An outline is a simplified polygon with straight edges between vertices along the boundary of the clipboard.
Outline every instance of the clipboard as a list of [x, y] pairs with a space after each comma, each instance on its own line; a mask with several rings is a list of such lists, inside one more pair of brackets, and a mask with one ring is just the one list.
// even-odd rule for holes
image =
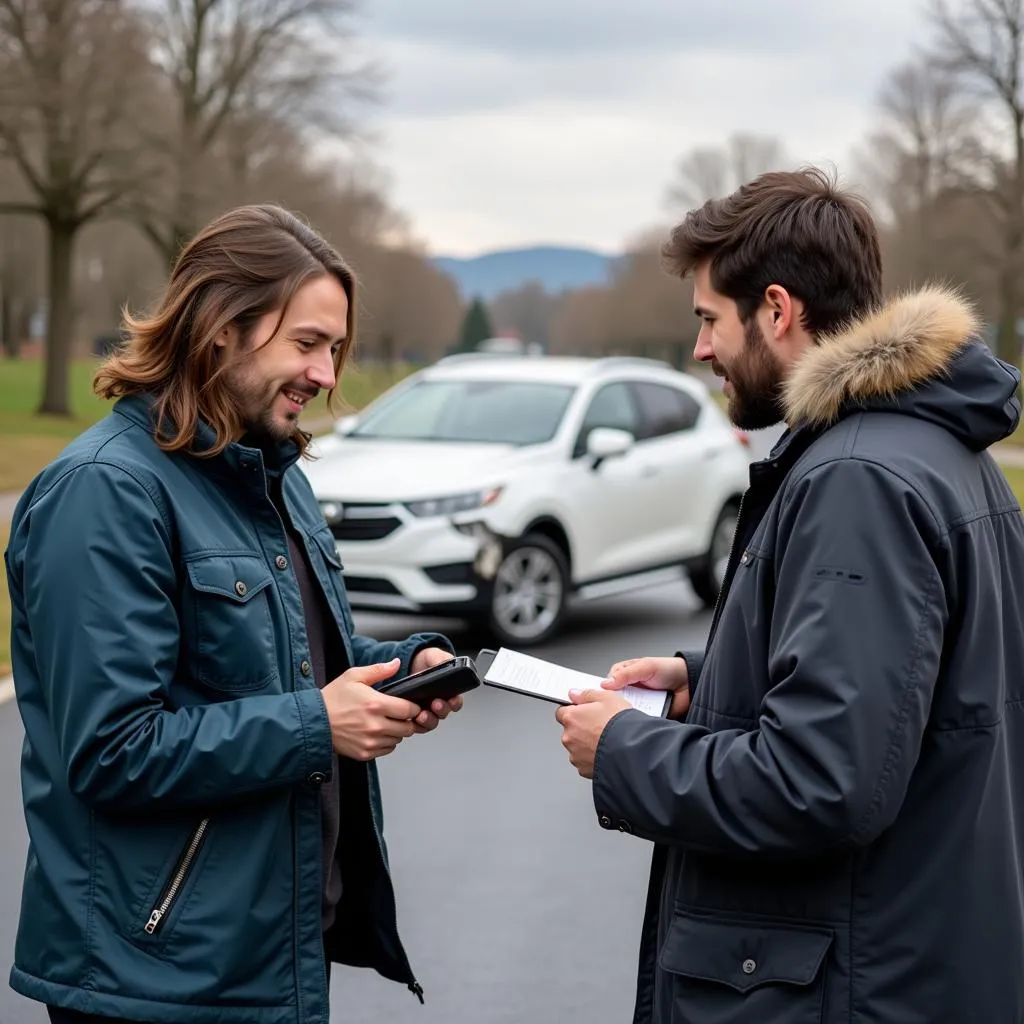
[[[485, 685], [563, 706], [571, 704], [570, 690], [600, 689], [604, 677], [587, 674], [505, 648], [495, 649], [480, 649], [475, 661], [478, 673]], [[636, 709], [653, 717], [666, 717], [671, 705], [672, 693], [635, 686], [628, 686], [617, 693]]]

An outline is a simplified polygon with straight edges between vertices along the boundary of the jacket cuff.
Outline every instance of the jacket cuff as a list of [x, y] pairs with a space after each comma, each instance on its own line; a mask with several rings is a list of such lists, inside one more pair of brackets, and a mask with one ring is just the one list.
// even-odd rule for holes
[[683, 659], [687, 666], [688, 680], [688, 685], [691, 693], [696, 686], [704, 664], [705, 658], [705, 652], [701, 650], [682, 651], [676, 651], [675, 656]]
[[607, 830], [616, 830], [630, 834], [634, 833], [634, 826], [624, 814], [623, 801], [617, 798], [614, 780], [619, 773], [614, 763], [616, 759], [616, 749], [622, 746], [616, 735], [624, 729], [628, 737], [638, 729], [642, 730], [652, 719], [640, 711], [632, 709], [618, 712], [608, 723], [599, 739], [595, 755], [595, 764], [592, 785], [592, 798], [600, 827]]
[[412, 635], [406, 643], [406, 648], [401, 657], [402, 662], [398, 676], [410, 674], [412, 661], [420, 651], [432, 647], [440, 648], [449, 652], [454, 656], [456, 652], [454, 647], [450, 640], [442, 634], [428, 633], [421, 633]]
[[307, 781], [325, 782], [333, 776], [335, 760], [330, 725], [322, 695], [320, 689], [312, 687], [294, 692], [296, 707], [303, 738], [304, 755], [303, 760], [303, 773]]

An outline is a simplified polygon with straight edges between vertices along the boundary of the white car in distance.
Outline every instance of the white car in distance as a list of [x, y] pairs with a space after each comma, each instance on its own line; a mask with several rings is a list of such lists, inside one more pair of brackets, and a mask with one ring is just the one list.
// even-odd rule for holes
[[625, 357], [591, 358], [468, 355], [449, 357], [407, 378], [313, 444], [319, 459], [303, 464], [334, 537], [353, 609], [461, 617], [486, 623], [498, 644], [524, 648], [547, 640], [561, 627], [569, 605], [689, 576], [695, 593], [709, 606], [715, 603], [724, 575], [750, 460], [743, 435], [734, 429], [700, 380], [652, 360]]

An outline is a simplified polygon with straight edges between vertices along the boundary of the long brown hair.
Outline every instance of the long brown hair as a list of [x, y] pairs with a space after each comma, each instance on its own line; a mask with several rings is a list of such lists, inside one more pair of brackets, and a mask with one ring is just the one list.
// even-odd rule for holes
[[[202, 454], [213, 455], [223, 451], [243, 428], [242, 415], [222, 377], [225, 368], [215, 341], [224, 328], [234, 325], [244, 343], [262, 317], [279, 309], [283, 313], [299, 287], [314, 278], [330, 273], [340, 282], [348, 298], [347, 334], [333, 361], [338, 379], [354, 346], [356, 329], [356, 281], [352, 269], [328, 243], [289, 212], [272, 205], [250, 205], [231, 210], [210, 223], [180, 253], [164, 293], [151, 316], [123, 315], [127, 342], [100, 367], [93, 381], [94, 392], [107, 399], [146, 392], [155, 396], [156, 443], [169, 452], [192, 446], [200, 419], [213, 429], [216, 442]], [[304, 454], [311, 437], [297, 427], [292, 437]], [[328, 395], [329, 406], [334, 396], [333, 389]]]
[[701, 264], [709, 263], [711, 283], [717, 292], [734, 300], [745, 323], [760, 306], [769, 285], [780, 285], [805, 303], [804, 328], [815, 335], [832, 332], [879, 306], [882, 294], [882, 267], [877, 229], [866, 203], [842, 189], [822, 171], [814, 167], [796, 171], [767, 172], [724, 198], [711, 200], [692, 212], [674, 230], [662, 251], [670, 271], [683, 278]]

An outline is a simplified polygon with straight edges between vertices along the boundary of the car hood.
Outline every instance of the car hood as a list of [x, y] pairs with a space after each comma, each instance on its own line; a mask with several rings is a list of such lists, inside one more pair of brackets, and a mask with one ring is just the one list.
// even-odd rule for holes
[[302, 465], [318, 498], [346, 501], [382, 502], [415, 500], [461, 494], [502, 483], [501, 473], [509, 464], [522, 462], [527, 450], [508, 445], [469, 443], [406, 442], [349, 439], [330, 436], [314, 440], [311, 452], [319, 456], [315, 461], [304, 461]]

